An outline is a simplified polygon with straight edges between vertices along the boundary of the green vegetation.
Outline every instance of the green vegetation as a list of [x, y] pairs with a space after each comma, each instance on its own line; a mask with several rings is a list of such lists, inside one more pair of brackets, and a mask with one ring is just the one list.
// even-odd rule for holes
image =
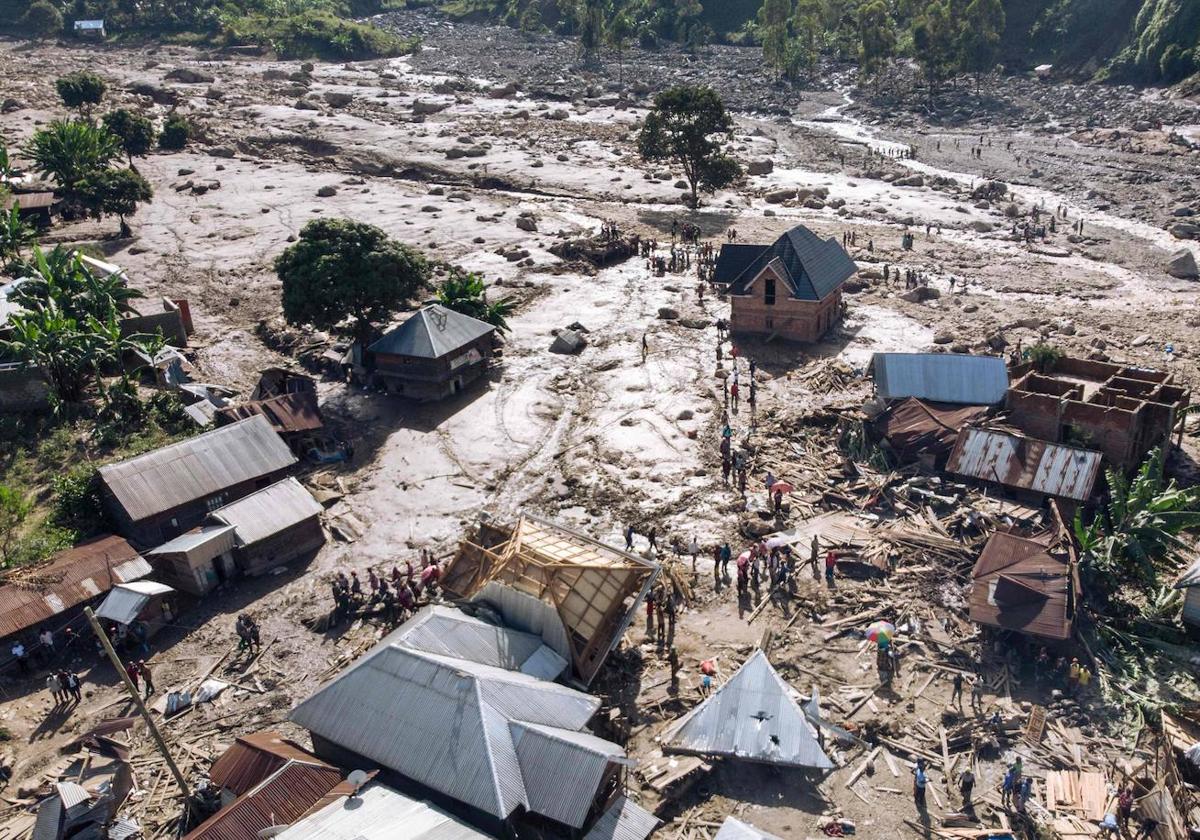
[[355, 60], [404, 55], [415, 51], [419, 46], [418, 39], [404, 39], [370, 24], [344, 19], [329, 11], [316, 10], [277, 18], [268, 15], [252, 14], [222, 17], [222, 38], [227, 43], [258, 43], [269, 47], [283, 58], [321, 58], [329, 60]]
[[94, 106], [101, 102], [107, 89], [107, 84], [103, 79], [94, 73], [87, 71], [77, 71], [68, 74], [56, 80], [56, 89], [63, 103], [69, 108], [74, 108], [86, 113]]
[[35, 242], [36, 234], [33, 228], [21, 219], [18, 208], [14, 206], [8, 212], [0, 212], [0, 266], [6, 266], [14, 259], [18, 257], [22, 250]]
[[125, 217], [135, 214], [139, 204], [151, 201], [153, 196], [152, 188], [145, 178], [131, 169], [107, 169], [91, 174], [76, 184], [75, 188], [82, 207], [92, 218], [99, 219], [107, 215], [115, 215], [119, 217], [121, 238], [127, 238], [133, 235]]
[[1039, 372], [1048, 372], [1059, 361], [1065, 356], [1064, 351], [1059, 347], [1044, 342], [1040, 342], [1028, 348], [1026, 358], [1036, 367]]
[[185, 148], [194, 133], [193, 127], [188, 119], [181, 115], [173, 114], [166, 119], [158, 141], [160, 149], [175, 151]]
[[514, 309], [514, 303], [508, 298], [493, 302], [488, 301], [486, 288], [483, 280], [477, 274], [453, 271], [450, 277], [439, 286], [436, 295], [438, 302], [450, 309], [493, 325], [502, 332], [510, 331], [507, 319]]
[[[120, 139], [122, 148], [126, 154], [130, 166], [133, 167], [133, 157], [143, 157], [153, 148], [156, 136], [154, 125], [150, 117], [125, 109], [118, 109], [103, 115], [102, 124], [112, 134]], [[171, 121], [181, 119], [174, 115], [168, 119], [168, 126]]]
[[56, 182], [64, 199], [69, 203], [78, 200], [76, 186], [86, 178], [109, 167], [121, 152], [121, 141], [105, 128], [81, 119], [77, 120], [56, 120], [34, 133], [27, 150], [39, 174]]
[[56, 6], [46, 0], [37, 0], [31, 3], [20, 19], [20, 25], [27, 32], [37, 38], [44, 39], [59, 33], [63, 30], [64, 21], [62, 15]]
[[645, 161], [669, 161], [681, 167], [689, 186], [692, 206], [698, 205], [700, 189], [710, 193], [734, 182], [741, 174], [741, 167], [725, 151], [724, 146], [732, 137], [733, 124], [720, 98], [711, 87], [679, 86], [659, 94], [638, 135], [638, 152]]
[[17, 541], [20, 531], [32, 509], [32, 504], [23, 494], [7, 486], [0, 485], [0, 567], [7, 567], [12, 560], [12, 551]]
[[352, 319], [354, 337], [365, 346], [374, 332], [373, 324], [387, 318], [427, 283], [428, 267], [424, 257], [417, 252], [391, 239], [378, 227], [346, 219], [318, 219], [306, 223], [297, 242], [285, 250], [275, 261], [275, 269], [282, 283], [282, 305], [285, 318], [291, 324], [309, 324], [324, 330], [333, 329], [347, 319]]

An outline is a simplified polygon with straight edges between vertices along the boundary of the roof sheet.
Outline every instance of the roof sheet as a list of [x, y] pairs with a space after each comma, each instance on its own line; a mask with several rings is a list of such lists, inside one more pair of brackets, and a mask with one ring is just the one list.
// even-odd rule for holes
[[262, 783], [207, 820], [187, 835], [183, 840], [245, 840], [256, 837], [259, 831], [274, 825], [287, 825], [296, 820], [343, 781], [341, 771], [323, 763], [289, 761]]
[[323, 510], [319, 502], [293, 477], [289, 477], [212, 512], [212, 518], [235, 528], [238, 546], [251, 545], [280, 533], [306, 520], [319, 515]]
[[1200, 585], [1200, 559], [1197, 559], [1183, 572], [1174, 584], [1174, 588], [1179, 589]]
[[987, 414], [987, 406], [959, 405], [925, 402], [913, 396], [893, 405], [875, 420], [873, 425], [879, 435], [887, 439], [894, 451], [903, 458], [911, 458], [923, 453], [931, 454], [937, 457], [946, 455], [951, 450], [959, 432], [963, 427], [981, 421]]
[[660, 822], [657, 817], [642, 808], [624, 795], [618, 797], [601, 816], [582, 840], [644, 840], [651, 835]]
[[582, 828], [610, 763], [626, 755], [621, 747], [589, 733], [524, 723], [512, 722], [509, 726], [516, 750], [530, 810], [576, 828]]
[[835, 239], [823, 240], [802, 224], [791, 229], [760, 253], [730, 284], [729, 291], [731, 295], [746, 295], [750, 285], [769, 264], [778, 266], [791, 290], [793, 298], [812, 301], [822, 300], [838, 288], [857, 271], [857, 266]]
[[131, 624], [138, 616], [153, 596], [175, 591], [170, 586], [150, 581], [137, 581], [129, 584], [120, 584], [111, 590], [95, 613], [98, 618], [114, 621], [121, 624]]
[[826, 769], [834, 766], [823, 752], [802, 710], [793, 698], [790, 687], [777, 673], [761, 650], [756, 650], [730, 679], [677, 723], [666, 740], [664, 751], [700, 755], [715, 755], [780, 765]]
[[495, 331], [495, 327], [482, 321], [454, 311], [438, 304], [432, 304], [416, 312], [401, 325], [390, 331], [368, 348], [370, 352], [383, 354], [433, 359], [448, 355]]
[[203, 546], [210, 546], [214, 556], [229, 550], [235, 545], [235, 530], [231, 525], [204, 525], [187, 532], [151, 550], [146, 554], [151, 555], [174, 553], [189, 553]]
[[354, 797], [342, 797], [300, 820], [278, 836], [279, 840], [393, 840], [401, 835], [406, 840], [486, 840], [490, 837], [427, 802], [417, 800], [377, 782], [371, 782]]
[[875, 353], [871, 362], [877, 391], [884, 399], [900, 399], [911, 397], [937, 402], [973, 405], [992, 405], [1003, 401], [1009, 386], [1008, 372], [1004, 360], [999, 357], [940, 353]]
[[716, 835], [715, 840], [782, 840], [777, 836], [760, 830], [733, 817], [727, 817]]
[[1089, 499], [1100, 470], [1102, 453], [1038, 440], [1001, 432], [967, 427], [961, 430], [946, 465], [947, 472], [1053, 496], [1082, 501]]
[[744, 271], [770, 247], [769, 245], [735, 244], [730, 243], [722, 245], [718, 256], [713, 279], [715, 283], [727, 284], [738, 278]]
[[469, 660], [478, 663], [521, 672], [543, 679], [554, 680], [566, 669], [568, 662], [544, 644], [540, 637], [492, 624], [470, 616], [455, 608], [437, 605], [425, 608], [386, 637], [385, 641], [419, 651]]
[[281, 395], [264, 400], [247, 402], [216, 409], [214, 418], [219, 426], [228, 424], [257, 415], [263, 415], [278, 433], [292, 433], [322, 429], [323, 424], [316, 393], [311, 391], [300, 391]]
[[227, 789], [239, 796], [249, 791], [269, 777], [290, 760], [301, 761], [316, 764], [325, 764], [293, 742], [273, 731], [265, 731], [239, 737], [213, 764], [209, 772], [210, 780], [219, 787]]
[[970, 597], [970, 618], [976, 622], [1057, 640], [1070, 638], [1073, 626], [1071, 589], [1074, 579], [1068, 562], [1051, 554], [1043, 543], [1002, 532], [992, 534], [975, 564]]
[[21, 578], [30, 582], [12, 582], [0, 586], [0, 637], [32, 627], [47, 619], [108, 592], [114, 585], [139, 579], [152, 573], [151, 567], [125, 539], [111, 535], [94, 539], [60, 553], [46, 566], [21, 570]]
[[280, 471], [296, 463], [297, 459], [264, 417], [256, 416], [121, 462], [100, 467], [100, 478], [135, 522], [214, 495], [230, 487]]
[[522, 764], [509, 723], [518, 722], [575, 731], [582, 729], [598, 707], [600, 701], [581, 692], [515, 672], [473, 662], [411, 650], [385, 640], [291, 712], [291, 720], [338, 745], [503, 820], [520, 806], [531, 807], [524, 778], [539, 778], [543, 771], [536, 756]]
[[56, 202], [54, 192], [39, 192], [35, 193], [14, 193], [4, 196], [0, 203], [5, 210], [10, 210], [14, 205], [23, 210], [40, 209], [53, 206]]

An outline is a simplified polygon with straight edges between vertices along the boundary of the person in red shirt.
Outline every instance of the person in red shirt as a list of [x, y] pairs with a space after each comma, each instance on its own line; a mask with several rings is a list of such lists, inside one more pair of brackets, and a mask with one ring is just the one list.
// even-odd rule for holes
[[832, 584], [835, 573], [837, 558], [836, 554], [832, 551], [827, 553], [825, 560], [825, 576], [827, 583]]

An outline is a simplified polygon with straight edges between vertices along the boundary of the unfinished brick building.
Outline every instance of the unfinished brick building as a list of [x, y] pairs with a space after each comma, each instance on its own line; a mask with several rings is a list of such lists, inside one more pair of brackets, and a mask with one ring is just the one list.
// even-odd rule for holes
[[1006, 399], [1010, 423], [1030, 435], [1050, 442], [1070, 444], [1100, 451], [1107, 465], [1128, 471], [1136, 468], [1154, 447], [1168, 444], [1180, 410], [1188, 404], [1190, 393], [1165, 372], [1074, 358], [1062, 358], [1039, 370], [1032, 363], [1016, 367], [1010, 372], [1013, 382]]

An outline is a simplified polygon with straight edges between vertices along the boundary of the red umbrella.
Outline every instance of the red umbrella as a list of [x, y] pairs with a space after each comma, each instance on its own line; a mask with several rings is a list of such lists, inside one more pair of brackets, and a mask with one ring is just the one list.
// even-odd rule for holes
[[787, 494], [794, 491], [794, 486], [787, 482], [780, 480], [771, 485], [770, 489], [772, 493], [780, 492], [779, 493]]

